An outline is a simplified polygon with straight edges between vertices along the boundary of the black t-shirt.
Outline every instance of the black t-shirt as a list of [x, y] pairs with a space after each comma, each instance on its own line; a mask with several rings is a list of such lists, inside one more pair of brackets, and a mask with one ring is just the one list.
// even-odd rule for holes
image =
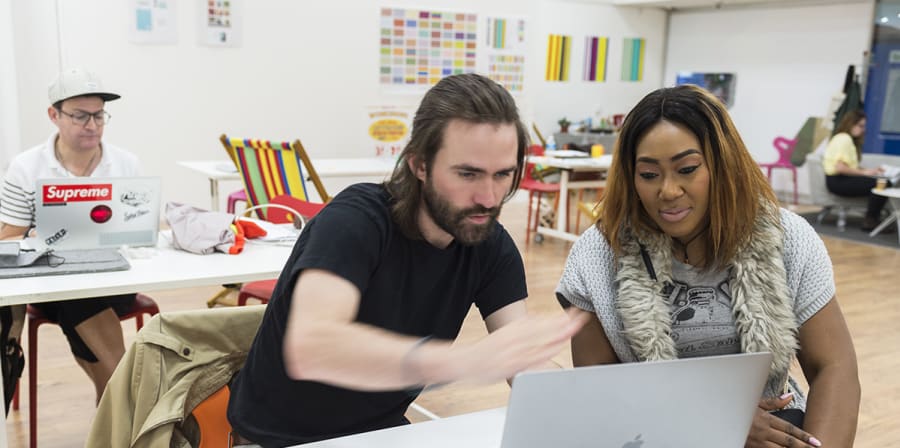
[[356, 184], [344, 190], [306, 226], [281, 274], [245, 364], [232, 383], [228, 417], [236, 431], [244, 437], [264, 446], [282, 446], [319, 440], [403, 424], [407, 407], [418, 395], [417, 391], [364, 392], [335, 387], [317, 382], [292, 380], [286, 375], [282, 355], [283, 340], [296, 280], [302, 270], [310, 268], [327, 270], [353, 283], [362, 292], [356, 321], [408, 335], [454, 340], [473, 302], [484, 317], [505, 306], [527, 296], [523, 264], [519, 253], [508, 233], [498, 223], [487, 240], [475, 246], [465, 246], [454, 241], [442, 250], [424, 241], [407, 239], [391, 219], [389, 195], [382, 185]]

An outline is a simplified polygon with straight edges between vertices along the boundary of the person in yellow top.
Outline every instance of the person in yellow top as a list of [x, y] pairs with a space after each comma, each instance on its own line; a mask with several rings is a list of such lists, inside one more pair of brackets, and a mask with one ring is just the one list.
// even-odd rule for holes
[[886, 202], [887, 197], [871, 193], [877, 182], [877, 177], [884, 172], [879, 168], [866, 169], [859, 166], [862, 155], [862, 142], [865, 130], [866, 116], [862, 110], [855, 110], [847, 113], [839, 124], [835, 134], [829, 142], [826, 148], [823, 163], [826, 179], [827, 188], [834, 194], [853, 197], [864, 196], [869, 196], [866, 216], [861, 227], [863, 231], [870, 231], [878, 224], [881, 212]]

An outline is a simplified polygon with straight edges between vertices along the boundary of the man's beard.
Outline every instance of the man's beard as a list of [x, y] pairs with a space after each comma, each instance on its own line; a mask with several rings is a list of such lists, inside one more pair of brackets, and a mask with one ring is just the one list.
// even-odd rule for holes
[[[460, 243], [464, 245], [475, 245], [487, 239], [493, 230], [497, 217], [501, 211], [501, 206], [490, 208], [476, 206], [464, 209], [456, 208], [435, 190], [430, 178], [424, 183], [423, 196], [425, 205], [433, 221], [443, 230], [451, 235]], [[468, 222], [467, 217], [472, 215], [489, 215], [489, 220], [483, 224]]]

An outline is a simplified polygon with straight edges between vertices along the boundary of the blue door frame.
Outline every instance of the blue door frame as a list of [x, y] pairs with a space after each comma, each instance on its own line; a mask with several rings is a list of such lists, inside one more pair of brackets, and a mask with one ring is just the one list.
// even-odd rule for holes
[[[895, 77], [900, 76], [900, 43], [896, 42], [883, 43], [873, 46], [872, 63], [870, 67], [865, 97], [865, 111], [867, 118], [865, 141], [863, 151], [869, 153], [879, 153], [900, 155], [900, 129], [882, 130], [882, 119], [886, 106], [900, 112], [900, 79], [895, 80], [892, 93], [888, 91], [892, 70]], [[894, 53], [893, 58], [890, 53]]]

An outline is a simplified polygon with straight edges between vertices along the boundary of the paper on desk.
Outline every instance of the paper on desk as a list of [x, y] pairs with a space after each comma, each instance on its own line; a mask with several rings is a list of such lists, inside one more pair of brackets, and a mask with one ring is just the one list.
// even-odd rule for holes
[[898, 181], [900, 181], [900, 166], [882, 165], [880, 166], [883, 171], [883, 176], [889, 179], [894, 187], [898, 186]]
[[548, 150], [544, 152], [547, 157], [568, 158], [583, 158], [591, 156], [586, 153], [581, 151], [571, 150]]
[[296, 240], [300, 233], [291, 223], [283, 224], [275, 224], [267, 221], [251, 218], [240, 218], [243, 220], [247, 220], [251, 221], [263, 229], [268, 233], [265, 236], [254, 239], [255, 241], [264, 242], [279, 242]]

